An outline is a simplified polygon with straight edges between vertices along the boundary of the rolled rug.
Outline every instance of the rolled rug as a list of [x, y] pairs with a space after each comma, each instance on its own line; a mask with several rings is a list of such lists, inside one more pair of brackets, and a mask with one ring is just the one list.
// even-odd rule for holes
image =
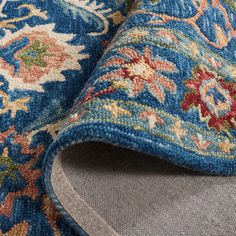
[[86, 81], [104, 50], [125, 17], [131, 2], [124, 0], [42, 0], [0, 0], [0, 236], [34, 236], [73, 235], [77, 234], [58, 213], [47, 194], [43, 185], [42, 170], [42, 164], [46, 152], [56, 135], [75, 100], [79, 95]]
[[[137, 0], [134, 4], [126, 20], [107, 49], [78, 97], [55, 140], [48, 150], [44, 164], [44, 180], [47, 191], [58, 208], [78, 234], [86, 235], [232, 235], [236, 228], [227, 222], [228, 213], [235, 205], [234, 194], [230, 184], [234, 185], [234, 177], [226, 178], [195, 174], [179, 169], [175, 173], [168, 170], [177, 166], [207, 174], [220, 175], [235, 175], [236, 140], [235, 136], [236, 120], [236, 86], [235, 81], [236, 71], [235, 58], [236, 38], [236, 10], [234, 1], [206, 0], [195, 1], [183, 0]], [[170, 162], [175, 165], [164, 164], [160, 159]], [[215, 214], [208, 212], [214, 208]], [[178, 178], [179, 173], [185, 177]], [[223, 209], [228, 209], [223, 215]], [[231, 220], [235, 220], [234, 213]]]

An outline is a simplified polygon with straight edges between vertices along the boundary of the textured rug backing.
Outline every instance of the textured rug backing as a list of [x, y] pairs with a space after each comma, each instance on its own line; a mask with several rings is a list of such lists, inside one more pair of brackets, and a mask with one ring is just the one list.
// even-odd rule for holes
[[179, 168], [155, 158], [109, 145], [98, 143], [83, 143], [68, 149], [55, 159], [52, 172], [52, 182], [53, 188], [58, 198], [65, 209], [80, 226], [90, 235], [123, 235], [127, 236], [158, 235], [164, 236], [175, 235], [226, 235], [231, 236], [235, 235], [236, 226], [235, 225], [236, 218], [235, 209], [236, 177], [220, 177], [206, 176]]

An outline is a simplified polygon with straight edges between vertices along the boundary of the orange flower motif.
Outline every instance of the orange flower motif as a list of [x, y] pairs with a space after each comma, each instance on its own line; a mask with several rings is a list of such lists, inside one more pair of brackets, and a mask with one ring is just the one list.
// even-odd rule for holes
[[7, 31], [5, 35], [1, 40], [0, 45], [0, 53], [1, 55], [0, 60], [1, 74], [9, 83], [9, 88], [12, 89], [32, 90], [40, 92], [44, 92], [43, 84], [52, 81], [65, 81], [65, 77], [61, 72], [65, 70], [79, 70], [82, 68], [78, 62], [89, 57], [89, 55], [81, 53], [81, 51], [86, 48], [82, 45], [75, 46], [69, 43], [75, 35], [54, 32], [54, 24], [48, 24], [33, 27], [27, 26], [16, 32]]
[[164, 38], [172, 42], [178, 43], [179, 41], [176, 36], [172, 33], [170, 31], [161, 29], [161, 30], [158, 31], [156, 35], [158, 36], [156, 37]]
[[192, 139], [195, 144], [198, 148], [202, 150], [206, 150], [211, 144], [211, 142], [203, 139], [203, 137], [199, 134], [197, 134], [197, 136], [192, 135]]
[[100, 78], [100, 81], [104, 81], [108, 80], [112, 81], [119, 79], [127, 80], [128, 88], [126, 88], [129, 92], [129, 96], [136, 96], [146, 89], [156, 98], [162, 103], [165, 101], [165, 90], [169, 90], [172, 94], [176, 92], [176, 87], [175, 83], [162, 74], [161, 72], [167, 72], [172, 73], [176, 71], [176, 68], [174, 64], [170, 62], [159, 59], [161, 58], [153, 59], [151, 55], [151, 51], [147, 46], [144, 50], [144, 54], [140, 55], [137, 51], [131, 48], [122, 48], [118, 50], [122, 57], [116, 57], [109, 60], [104, 66], [108, 67], [113, 66], [120, 66], [120, 68], [114, 71], [109, 72]]

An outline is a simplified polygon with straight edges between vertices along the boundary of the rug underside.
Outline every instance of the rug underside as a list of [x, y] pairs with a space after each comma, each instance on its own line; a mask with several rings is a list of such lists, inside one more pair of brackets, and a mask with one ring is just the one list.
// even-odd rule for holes
[[207, 176], [171, 165], [154, 157], [145, 155], [110, 145], [99, 143], [84, 143], [72, 147], [64, 151], [55, 159], [52, 170], [52, 186], [60, 202], [69, 215], [90, 235], [99, 236], [114, 236], [120, 235], [129, 236], [160, 235], [164, 236], [175, 235], [234, 235], [236, 228], [234, 223], [236, 219], [234, 211], [236, 206], [235, 197], [236, 178], [232, 177], [221, 177]]

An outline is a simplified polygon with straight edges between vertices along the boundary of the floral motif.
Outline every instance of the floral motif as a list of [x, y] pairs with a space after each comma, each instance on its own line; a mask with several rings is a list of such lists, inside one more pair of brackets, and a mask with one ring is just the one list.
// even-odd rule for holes
[[128, 83], [126, 88], [128, 91], [129, 96], [136, 96], [146, 89], [156, 98], [158, 99], [158, 101], [163, 103], [165, 100], [165, 94], [164, 90], [168, 90], [172, 93], [176, 93], [176, 87], [175, 83], [162, 74], [161, 72], [167, 72], [172, 73], [176, 71], [176, 67], [173, 63], [156, 58], [157, 59], [152, 58], [150, 48], [146, 47], [143, 55], [138, 53], [137, 51], [132, 48], [122, 48], [117, 51], [123, 56], [119, 57], [112, 58], [106, 62], [104, 66], [108, 67], [115, 66], [120, 66], [120, 68], [114, 71], [109, 72], [100, 78], [100, 81], [107, 80], [114, 81], [126, 80]]
[[144, 38], [145, 36], [149, 35], [149, 31], [138, 28], [134, 28], [134, 29], [129, 32], [128, 32], [127, 36], [128, 38], [133, 40], [135, 42], [141, 42]]
[[[88, 128], [101, 125], [102, 130], [105, 124], [107, 129], [99, 133], [100, 138], [112, 142], [111, 135], [120, 133], [116, 143], [128, 144], [137, 149], [149, 150], [153, 154], [167, 153], [170, 161], [201, 170], [223, 174], [235, 174], [236, 139], [214, 131], [230, 129], [227, 134], [235, 136], [236, 130], [235, 84], [236, 70], [234, 52], [234, 41], [236, 33], [235, 10], [235, 0], [199, 0], [181, 1], [157, 0], [138, 1], [130, 0], [64, 0], [46, 1], [10, 0], [0, 0], [0, 67], [0, 118], [1, 122], [0, 139], [1, 160], [0, 173], [1, 201], [0, 207], [1, 223], [0, 236], [53, 235], [77, 235], [58, 213], [50, 199], [45, 193], [42, 164], [49, 158], [46, 153], [52, 141], [57, 140], [50, 148], [49, 154], [60, 148], [68, 134], [74, 139], [79, 137], [70, 132], [78, 127], [85, 128], [95, 139], [97, 134]], [[190, 75], [193, 64], [204, 64], [209, 68], [199, 67], [193, 72], [193, 77], [185, 81], [186, 88], [176, 86], [182, 83], [178, 76]], [[112, 36], [119, 24], [125, 20], [125, 4], [129, 8], [133, 5], [126, 24], [112, 41]], [[98, 64], [95, 73], [91, 74], [103, 49], [110, 53], [105, 55], [106, 61], [101, 68], [102, 59]], [[212, 128], [207, 130], [205, 125], [200, 126], [195, 116], [191, 117], [190, 109]], [[180, 105], [180, 98], [185, 113], [190, 112], [189, 116], [183, 117]], [[79, 70], [79, 78], [76, 82], [74, 70]], [[220, 71], [220, 76], [210, 70]], [[91, 60], [82, 61], [90, 56]]]
[[213, 72], [210, 71], [206, 68], [201, 66], [196, 68], [193, 75], [193, 78], [185, 82], [185, 86], [190, 90], [185, 96], [184, 101], [182, 104], [182, 108], [185, 110], [189, 110], [191, 106], [193, 106], [199, 109], [200, 118], [207, 121], [210, 128], [214, 128], [218, 131], [226, 130], [229, 128], [235, 128], [236, 110], [236, 83], [232, 82], [228, 82], [223, 78], [218, 76]]
[[117, 11], [113, 13], [108, 16], [108, 18], [111, 18], [113, 22], [114, 26], [115, 25], [121, 24], [125, 19], [125, 16], [120, 13], [122, 12], [119, 11]]
[[175, 33], [174, 35], [171, 31], [164, 29], [160, 29], [157, 33], [156, 35], [157, 37], [163, 39], [161, 40], [166, 40], [170, 42], [173, 42], [178, 43], [179, 41], [175, 35]]
[[230, 65], [226, 67], [228, 68], [227, 69], [232, 77], [236, 77], [236, 66], [234, 65]]
[[206, 140], [205, 141], [201, 134], [198, 133], [197, 136], [193, 135], [191, 136], [193, 141], [197, 147], [201, 150], [206, 150], [211, 144], [211, 142]]
[[170, 113], [169, 111], [166, 112], [157, 107], [150, 107], [149, 104], [143, 105], [136, 101], [124, 100], [116, 100], [108, 98], [104, 98], [94, 97], [93, 99], [81, 104], [77, 109], [73, 110], [73, 112], [62, 128], [65, 132], [70, 126], [87, 124], [88, 120], [96, 123], [103, 122], [117, 124], [125, 124], [125, 127], [128, 127], [136, 131], [143, 131], [155, 136], [156, 137], [163, 137], [163, 139], [175, 144], [176, 145], [199, 155], [212, 157], [217, 156], [217, 158], [235, 158], [236, 144], [234, 137], [226, 138], [225, 135], [221, 135], [213, 130], [207, 130], [197, 124], [190, 122], [186, 122], [180, 119], [180, 117]]
[[141, 119], [149, 121], [148, 122], [149, 128], [154, 128], [157, 124], [159, 125], [164, 124], [164, 120], [153, 111], [149, 110], [145, 110], [141, 112], [139, 116], [140, 116]]
[[54, 24], [48, 24], [33, 27], [27, 26], [20, 30], [14, 33], [8, 31], [0, 43], [0, 59], [1, 73], [9, 83], [9, 89], [35, 90], [40, 92], [44, 92], [42, 85], [43, 84], [50, 81], [65, 81], [65, 77], [60, 73], [64, 70], [80, 70], [81, 68], [78, 61], [89, 57], [87, 54], [80, 54], [81, 50], [83, 50], [85, 46], [73, 46], [66, 42], [70, 41], [74, 36], [71, 34], [65, 34], [53, 32]]
[[44, 58], [47, 56], [47, 52], [49, 48], [49, 46], [47, 45], [41, 45], [43, 44], [39, 41], [41, 40], [36, 39], [32, 44], [32, 45], [27, 48], [19, 54], [19, 58], [24, 62], [25, 66], [29, 68], [34, 65], [36, 65], [40, 67], [46, 67], [47, 65], [47, 63]]
[[114, 118], [118, 118], [121, 115], [126, 115], [130, 116], [131, 114], [131, 112], [121, 107], [116, 103], [118, 102], [113, 102], [113, 103], [106, 105], [105, 105], [102, 107], [108, 111], [110, 111], [112, 115]]
[[176, 121], [176, 123], [171, 127], [170, 131], [174, 134], [175, 134], [175, 136], [179, 139], [177, 140], [181, 140], [182, 137], [186, 136], [187, 132], [186, 131], [182, 126], [182, 122], [180, 120]]
[[222, 151], [226, 153], [231, 153], [232, 148], [236, 147], [235, 146], [235, 144], [231, 143], [230, 142], [227, 138], [225, 141], [219, 143], [219, 147], [221, 150]]

